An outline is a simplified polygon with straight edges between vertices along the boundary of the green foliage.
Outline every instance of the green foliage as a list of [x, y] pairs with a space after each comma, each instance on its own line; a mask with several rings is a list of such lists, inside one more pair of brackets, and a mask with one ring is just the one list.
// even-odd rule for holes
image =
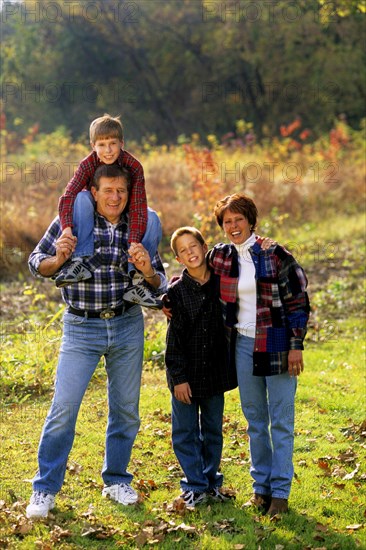
[[356, 127], [364, 114], [363, 43], [364, 3], [356, 0], [348, 1], [303, 0], [289, 4], [286, 0], [277, 1], [237, 2], [232, 5], [221, 1], [143, 2], [116, 2], [112, 0], [95, 0], [92, 5], [64, 0], [57, 2], [24, 0], [18, 3], [4, 2], [2, 7], [4, 38], [1, 78], [5, 111], [9, 131], [16, 129], [16, 121], [22, 118], [25, 130], [39, 122], [42, 132], [49, 132], [64, 124], [76, 139], [86, 134], [89, 121], [103, 112], [122, 113], [129, 137], [138, 140], [155, 132], [159, 142], [174, 142], [197, 131], [203, 140], [207, 135], [220, 137], [233, 129], [236, 120], [249, 120], [260, 138], [275, 135], [279, 126], [300, 116], [316, 137], [330, 128], [335, 117], [344, 112], [352, 126]]

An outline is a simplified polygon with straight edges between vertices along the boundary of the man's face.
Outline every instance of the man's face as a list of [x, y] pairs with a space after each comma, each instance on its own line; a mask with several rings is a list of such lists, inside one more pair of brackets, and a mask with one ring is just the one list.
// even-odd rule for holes
[[124, 177], [108, 178], [103, 176], [99, 180], [99, 189], [91, 187], [92, 194], [96, 203], [97, 212], [106, 218], [110, 223], [116, 223], [119, 221], [120, 217], [126, 206], [128, 199], [128, 184]]
[[103, 138], [97, 139], [95, 143], [91, 143], [92, 148], [96, 153], [101, 162], [105, 164], [113, 164], [117, 160], [120, 153], [121, 149], [123, 149], [124, 142], [112, 137]]

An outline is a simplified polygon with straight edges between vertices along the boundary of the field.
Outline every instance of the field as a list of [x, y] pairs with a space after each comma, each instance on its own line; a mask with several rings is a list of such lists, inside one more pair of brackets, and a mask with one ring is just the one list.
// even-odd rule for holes
[[[206, 231], [211, 243], [220, 237], [211, 221], [212, 201], [231, 189], [243, 187], [254, 196], [262, 214], [258, 232], [271, 235], [292, 250], [308, 274], [312, 314], [306, 342], [305, 369], [299, 380], [296, 411], [295, 476], [288, 514], [274, 522], [243, 507], [251, 492], [246, 424], [240, 409], [237, 389], [226, 394], [222, 469], [226, 486], [236, 492], [235, 502], [203, 505], [193, 511], [174, 507], [173, 500], [179, 493], [180, 471], [170, 443], [170, 401], [165, 379], [163, 356], [166, 321], [161, 313], [147, 313], [144, 374], [141, 395], [141, 425], [130, 466], [141, 501], [134, 507], [121, 507], [101, 498], [101, 472], [107, 411], [104, 369], [100, 364], [83, 402], [63, 490], [58, 496], [54, 513], [46, 520], [37, 523], [26, 519], [25, 511], [36, 466], [38, 440], [50, 400], [60, 335], [63, 306], [52, 282], [31, 280], [24, 269], [25, 257], [51, 218], [59, 188], [55, 185], [50, 196], [44, 197], [45, 182], [26, 185], [16, 173], [10, 176], [3, 199], [2, 264], [8, 277], [1, 284], [2, 325], [1, 424], [0, 547], [32, 549], [116, 548], [207, 549], [260, 550], [350, 549], [365, 548], [366, 497], [365, 340], [364, 238], [365, 220], [363, 204], [364, 168], [358, 134], [337, 148], [330, 140], [300, 149], [291, 149], [289, 142], [279, 141], [249, 150], [229, 149], [214, 143], [211, 151], [204, 151], [198, 144], [174, 149], [145, 149], [142, 153], [152, 205], [161, 213], [165, 231], [162, 251], [170, 274], [177, 269], [166, 246], [169, 233], [179, 224], [193, 221]], [[263, 173], [271, 158], [282, 177]], [[283, 181], [283, 175], [295, 169], [303, 176]], [[249, 167], [262, 167], [261, 177], [256, 180]], [[331, 169], [336, 168], [337, 181], [329, 179]], [[232, 182], [222, 175], [233, 169]], [[40, 148], [33, 144], [36, 162]], [[35, 205], [42, 209], [42, 217], [35, 210]], [[20, 165], [15, 158], [13, 173]], [[318, 162], [318, 180], [314, 181]]]

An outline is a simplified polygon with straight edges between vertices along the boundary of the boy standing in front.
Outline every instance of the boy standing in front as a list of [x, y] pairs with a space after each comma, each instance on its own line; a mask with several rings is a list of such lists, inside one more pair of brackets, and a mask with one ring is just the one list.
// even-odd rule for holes
[[223, 482], [223, 474], [218, 473], [223, 445], [222, 424], [224, 405], [224, 392], [235, 388], [237, 384], [235, 364], [230, 358], [228, 341], [226, 337], [216, 281], [206, 263], [207, 246], [201, 233], [194, 227], [181, 227], [174, 232], [171, 239], [171, 247], [177, 259], [185, 268], [178, 280], [174, 281], [168, 290], [167, 297], [172, 314], [167, 333], [166, 358], [167, 377], [169, 388], [172, 393], [172, 438], [173, 448], [185, 476], [181, 481], [182, 498], [187, 506], [193, 506], [205, 501], [208, 496], [222, 502], [232, 497], [219, 490]]
[[[89, 132], [90, 142], [93, 151], [86, 158], [82, 160], [59, 201], [59, 213], [63, 235], [76, 236], [77, 242], [73, 259], [55, 276], [56, 286], [61, 287], [89, 279], [93, 276], [93, 272], [100, 266], [100, 258], [94, 256], [94, 202], [89, 189], [94, 177], [95, 170], [102, 164], [111, 165], [115, 164], [122, 168], [126, 168], [131, 173], [131, 189], [128, 207], [129, 231], [128, 243], [132, 254], [136, 244], [141, 242], [148, 251], [151, 257], [155, 256], [162, 234], [160, 220], [155, 212], [147, 207], [147, 203], [143, 168], [140, 162], [124, 149], [124, 138], [123, 127], [119, 117], [113, 117], [106, 114], [92, 121]], [[158, 309], [162, 308], [162, 302], [153, 295], [144, 284], [144, 279], [131, 263], [129, 269], [130, 287], [123, 297], [125, 301], [133, 302], [143, 306]]]

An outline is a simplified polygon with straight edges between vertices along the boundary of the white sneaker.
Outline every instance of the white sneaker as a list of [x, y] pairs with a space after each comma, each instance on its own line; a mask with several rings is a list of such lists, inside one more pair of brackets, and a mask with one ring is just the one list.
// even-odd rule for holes
[[134, 286], [135, 286], [143, 283], [145, 279], [144, 278], [142, 274], [140, 272], [136, 271], [131, 279], [133, 287]]
[[138, 286], [133, 286], [127, 289], [123, 296], [123, 300], [125, 301], [134, 303], [144, 307], [155, 309], [162, 309], [163, 305], [163, 301], [157, 298], [145, 287], [141, 285], [136, 285]]
[[124, 483], [120, 483], [105, 487], [102, 491], [102, 496], [106, 498], [110, 498], [111, 500], [115, 501], [124, 505], [135, 504], [138, 500], [138, 495], [134, 489], [128, 484]]
[[48, 512], [54, 508], [55, 500], [55, 495], [49, 494], [39, 491], [34, 491], [31, 496], [30, 500], [30, 504], [26, 507], [26, 518], [40, 518], [48, 516]]
[[196, 492], [187, 490], [179, 496], [181, 497], [184, 501], [187, 507], [194, 507], [198, 504], [205, 502], [207, 498], [207, 494], [205, 492], [201, 493]]

